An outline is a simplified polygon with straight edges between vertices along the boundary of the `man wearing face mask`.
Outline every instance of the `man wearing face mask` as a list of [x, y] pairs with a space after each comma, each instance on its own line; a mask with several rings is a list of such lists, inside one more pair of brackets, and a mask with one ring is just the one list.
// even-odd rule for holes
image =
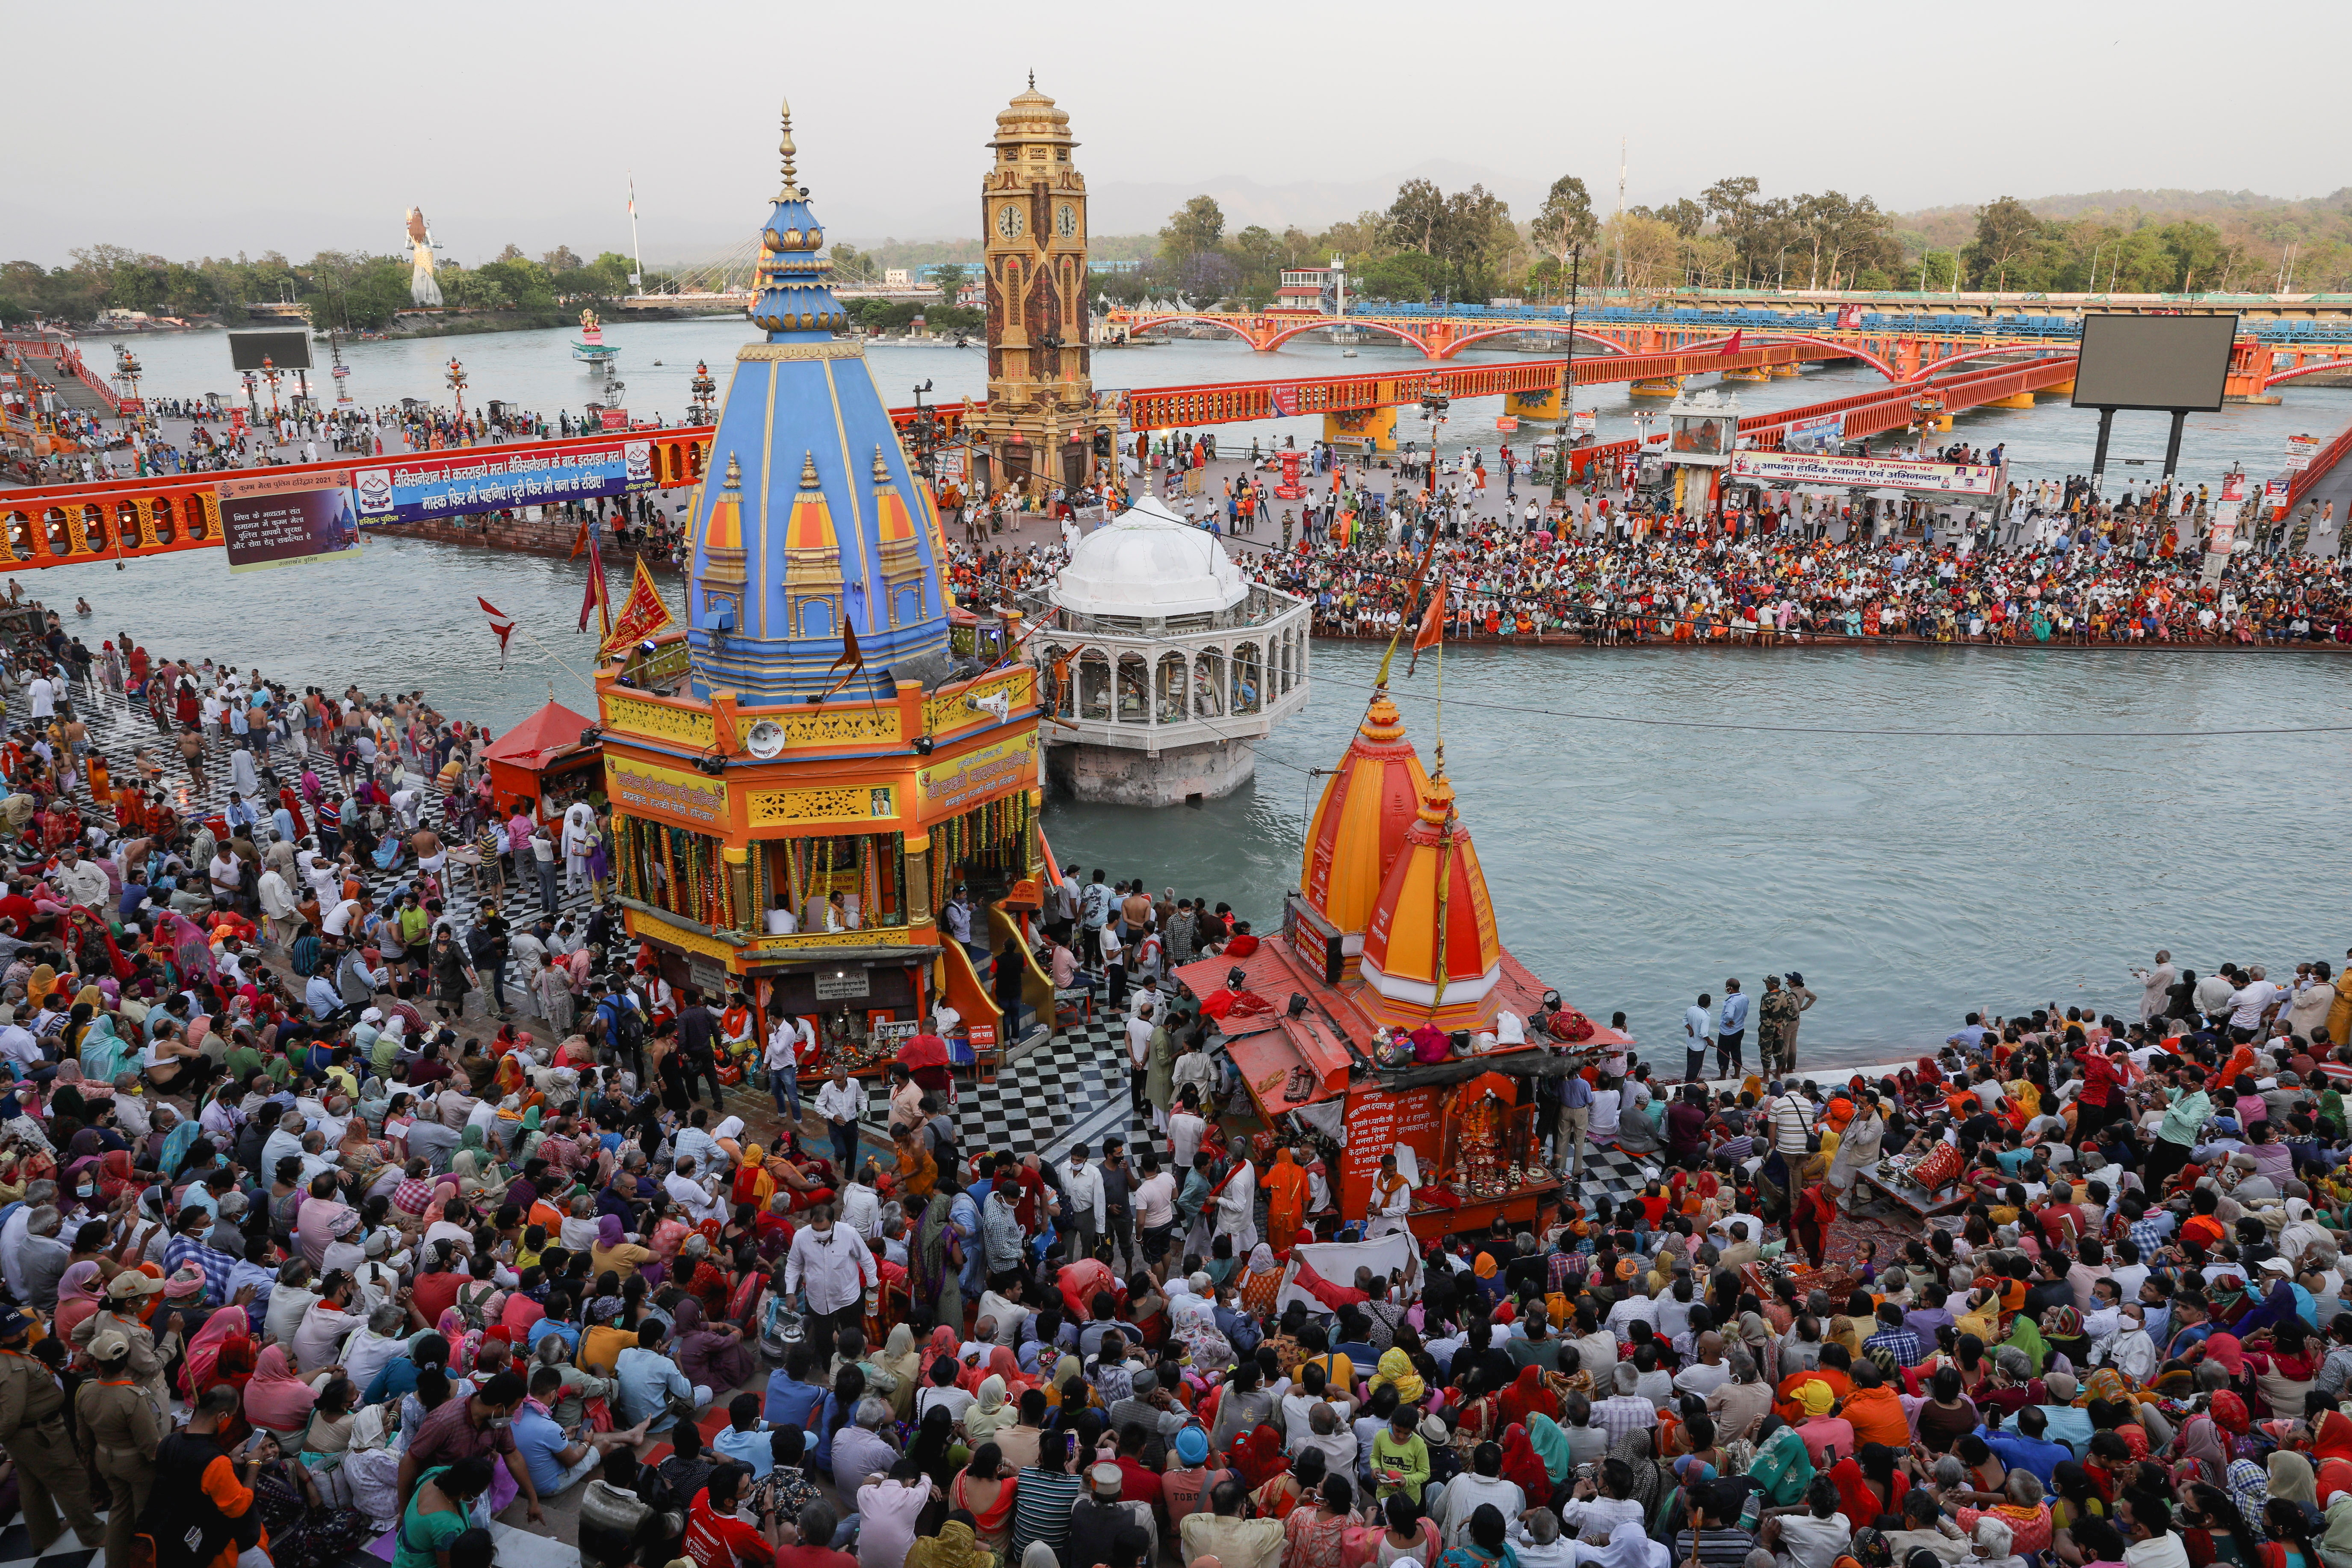
[[522, 1378], [510, 1372], [502, 1372], [488, 1379], [471, 1396], [449, 1400], [432, 1413], [417, 1429], [401, 1460], [397, 1483], [404, 1509], [425, 1471], [480, 1456], [506, 1465], [528, 1500], [528, 1521], [537, 1525], [544, 1522], [540, 1499], [527, 1464], [515, 1444], [510, 1428], [511, 1416], [528, 1391]]

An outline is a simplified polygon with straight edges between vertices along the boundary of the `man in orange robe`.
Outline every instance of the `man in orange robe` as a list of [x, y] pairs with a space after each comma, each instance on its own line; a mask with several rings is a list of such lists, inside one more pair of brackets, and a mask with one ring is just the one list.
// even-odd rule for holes
[[1309, 1184], [1303, 1167], [1294, 1157], [1294, 1151], [1286, 1146], [1277, 1150], [1274, 1163], [1264, 1177], [1263, 1185], [1269, 1196], [1267, 1239], [1278, 1257], [1286, 1257], [1304, 1222]]

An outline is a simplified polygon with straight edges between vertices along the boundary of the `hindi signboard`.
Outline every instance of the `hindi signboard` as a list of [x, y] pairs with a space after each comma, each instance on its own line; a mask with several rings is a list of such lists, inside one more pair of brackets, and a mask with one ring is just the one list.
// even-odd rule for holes
[[1887, 489], [1925, 494], [1992, 496], [1999, 492], [2000, 469], [1993, 466], [1937, 463], [1902, 459], [1846, 458], [1833, 456], [1744, 450], [1733, 454], [1730, 465], [1731, 478], [1770, 486], [1816, 485], [1852, 489]]
[[1571, 440], [1594, 437], [1597, 431], [1597, 410], [1587, 408], [1571, 411], [1569, 422], [1569, 431]]
[[647, 491], [657, 487], [650, 440], [592, 438], [530, 449], [459, 448], [355, 468], [352, 479], [361, 520], [371, 523], [402, 523], [478, 511]]
[[1019, 736], [995, 742], [958, 756], [918, 770], [916, 790], [919, 820], [925, 823], [961, 814], [989, 798], [1034, 783], [1037, 775], [1037, 734], [1032, 730]]
[[223, 479], [217, 484], [223, 539], [232, 574], [338, 560], [354, 560], [362, 553], [352, 491], [339, 484], [322, 485], [317, 473], [263, 474]]
[[1784, 435], [1784, 449], [1811, 453], [1832, 451], [1843, 439], [1844, 416], [1841, 412], [1791, 424]]
[[2285, 446], [2285, 467], [2288, 472], [2301, 472], [2305, 470], [2322, 445], [2320, 437], [2305, 433], [2287, 437]]

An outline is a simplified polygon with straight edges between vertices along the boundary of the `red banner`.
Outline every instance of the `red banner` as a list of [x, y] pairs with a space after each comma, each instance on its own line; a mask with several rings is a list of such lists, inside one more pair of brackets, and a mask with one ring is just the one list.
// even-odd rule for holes
[[1299, 388], [1297, 384], [1279, 384], [1270, 388], [1270, 398], [1276, 412], [1285, 416], [1295, 416], [1298, 413]]
[[625, 409], [606, 408], [600, 411], [600, 426], [604, 430], [616, 430], [628, 428], [629, 416]]

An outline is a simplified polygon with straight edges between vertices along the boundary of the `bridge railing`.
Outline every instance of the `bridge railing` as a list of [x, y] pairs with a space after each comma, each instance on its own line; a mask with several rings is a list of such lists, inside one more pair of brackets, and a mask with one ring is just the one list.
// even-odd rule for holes
[[2347, 426], [2318, 450], [2302, 470], [2291, 476], [2285, 500], [2279, 515], [2289, 515], [2333, 470], [2352, 455], [2352, 426]]

